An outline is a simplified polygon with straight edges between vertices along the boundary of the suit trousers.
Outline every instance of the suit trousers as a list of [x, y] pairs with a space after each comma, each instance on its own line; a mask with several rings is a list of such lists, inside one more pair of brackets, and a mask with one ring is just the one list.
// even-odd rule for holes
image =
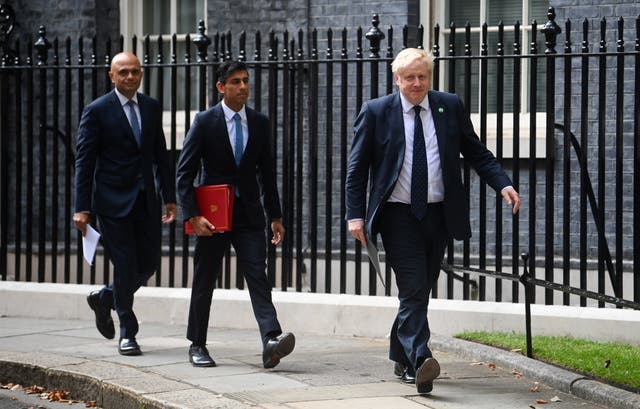
[[139, 328], [136, 315], [133, 311], [134, 293], [154, 274], [158, 267], [160, 255], [160, 213], [152, 215], [148, 214], [144, 192], [140, 191], [135, 204], [130, 214], [122, 218], [115, 218], [102, 215], [97, 215], [104, 246], [108, 253], [114, 268], [113, 283], [100, 290], [100, 300], [102, 304], [116, 310], [120, 324], [120, 336], [124, 338], [135, 338]]
[[430, 337], [430, 332], [427, 316], [428, 303], [431, 290], [437, 281], [448, 237], [443, 210], [442, 203], [428, 204], [426, 216], [420, 221], [411, 212], [410, 205], [390, 202], [383, 207], [380, 222], [380, 231], [387, 259], [394, 271], [398, 290], [399, 309], [391, 331], [389, 356], [391, 360], [402, 363], [415, 370], [432, 354], [427, 344]]
[[272, 300], [271, 291], [271, 285], [267, 278], [266, 271], [266, 240], [265, 231], [247, 223], [240, 197], [235, 198], [232, 230], [228, 232], [218, 233], [208, 237], [200, 236], [196, 239], [194, 258], [194, 274], [191, 293], [187, 333], [187, 338], [195, 345], [205, 346], [206, 344], [212, 297], [216, 281], [222, 270], [222, 258], [231, 243], [235, 249], [237, 274], [243, 274], [246, 281], [254, 313], [261, 335], [263, 346], [270, 339], [281, 334], [282, 332]]

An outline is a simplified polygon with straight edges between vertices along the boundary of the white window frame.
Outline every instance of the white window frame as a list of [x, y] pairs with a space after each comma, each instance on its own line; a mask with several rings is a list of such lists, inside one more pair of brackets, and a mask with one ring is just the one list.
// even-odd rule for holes
[[[450, 33], [449, 22], [445, 21], [447, 1], [420, 0], [420, 23], [425, 29], [425, 49], [431, 49], [434, 42], [433, 35], [433, 28], [437, 22], [440, 27], [441, 45], [443, 38]], [[531, 156], [529, 147], [530, 121], [531, 113], [523, 108], [519, 115], [520, 129], [520, 158], [527, 158]], [[546, 158], [546, 112], [536, 112], [536, 147], [535, 158]], [[513, 113], [503, 112], [503, 158], [513, 157]], [[529, 53], [530, 33], [531, 29], [529, 11], [529, 0], [522, 0], [522, 17], [520, 29], [521, 35], [522, 54]], [[497, 137], [497, 113], [487, 113], [487, 146], [492, 152], [496, 153]], [[529, 91], [526, 81], [522, 81], [520, 107], [528, 107]], [[487, 21], [487, 7], [489, 0], [480, 0], [480, 23]], [[529, 60], [524, 57], [521, 61], [521, 73], [523, 80], [529, 71]], [[480, 113], [472, 112], [471, 117], [475, 130], [479, 133], [480, 121]], [[515, 26], [508, 26], [504, 25], [504, 33], [514, 32]], [[487, 26], [488, 32], [498, 32], [498, 26]], [[471, 27], [471, 33], [481, 33], [481, 27]], [[481, 37], [474, 52], [476, 55], [481, 48]], [[442, 77], [439, 85], [441, 90], [445, 85], [445, 78]], [[480, 92], [477, 92], [478, 98], [480, 98]]]

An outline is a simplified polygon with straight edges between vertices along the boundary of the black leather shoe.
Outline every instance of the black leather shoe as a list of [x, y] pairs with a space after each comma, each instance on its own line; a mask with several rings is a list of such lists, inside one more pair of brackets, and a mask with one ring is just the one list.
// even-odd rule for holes
[[394, 365], [394, 375], [398, 377], [402, 377], [404, 374], [407, 368], [408, 367], [404, 364], [399, 362], [395, 362]]
[[203, 346], [191, 345], [188, 352], [189, 358], [189, 362], [191, 362], [193, 366], [198, 367], [215, 367], [216, 363], [210, 355], [206, 347]]
[[272, 368], [279, 364], [280, 360], [291, 353], [295, 346], [295, 336], [291, 333], [285, 333], [268, 341], [263, 350], [263, 362], [264, 368]]
[[415, 384], [416, 380], [415, 374], [411, 373], [409, 372], [411, 371], [406, 370], [402, 375], [401, 377], [401, 381], [404, 383], [411, 384]]
[[132, 356], [141, 355], [141, 350], [135, 338], [120, 338], [118, 348], [118, 352], [122, 355], [128, 356]]
[[93, 291], [88, 295], [87, 300], [88, 304], [95, 314], [95, 320], [98, 331], [107, 339], [113, 339], [115, 336], [115, 332], [114, 323], [111, 317], [111, 313], [110, 308], [103, 306], [100, 302], [99, 295], [99, 291]]
[[438, 362], [435, 358], [427, 358], [417, 370], [416, 373], [416, 386], [418, 394], [427, 394], [431, 392], [433, 388], [433, 380], [439, 376], [440, 372], [440, 366]]

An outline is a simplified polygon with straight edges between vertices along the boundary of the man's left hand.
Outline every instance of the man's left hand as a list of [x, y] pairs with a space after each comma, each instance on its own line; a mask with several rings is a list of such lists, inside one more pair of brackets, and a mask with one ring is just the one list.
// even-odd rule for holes
[[271, 241], [272, 244], [277, 245], [281, 243], [284, 237], [285, 230], [283, 225], [280, 219], [274, 219], [271, 223], [271, 230], [273, 234]]
[[167, 224], [171, 223], [172, 222], [176, 219], [177, 213], [177, 207], [175, 203], [170, 203], [165, 205], [165, 213], [162, 217], [162, 223]]
[[518, 212], [520, 205], [520, 200], [519, 195], [513, 187], [510, 186], [503, 189], [501, 193], [503, 197], [507, 204], [512, 206], [512, 212], [514, 215]]

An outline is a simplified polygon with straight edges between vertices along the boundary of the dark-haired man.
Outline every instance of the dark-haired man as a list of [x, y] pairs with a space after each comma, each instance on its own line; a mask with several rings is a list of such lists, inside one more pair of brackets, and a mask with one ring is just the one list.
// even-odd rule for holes
[[[263, 367], [274, 368], [283, 357], [291, 353], [295, 345], [295, 335], [282, 332], [271, 297], [271, 286], [266, 275], [265, 209], [273, 235], [270, 243], [277, 245], [283, 240], [284, 232], [273, 160], [270, 153], [270, 124], [266, 116], [246, 106], [250, 91], [248, 69], [243, 62], [227, 61], [217, 69], [217, 91], [223, 95], [223, 100], [208, 110], [197, 114], [185, 139], [177, 170], [178, 199], [186, 218], [191, 222], [197, 235], [194, 258], [194, 273], [188, 322], [187, 337], [192, 343], [189, 350], [189, 360], [195, 366], [206, 367], [217, 366], [206, 347], [207, 333], [212, 296], [216, 279], [221, 272], [223, 255], [230, 242], [234, 246], [237, 259], [237, 274], [244, 274], [263, 344]], [[201, 185], [231, 184], [235, 186], [236, 195], [233, 208], [232, 230], [224, 233], [215, 232], [215, 227], [200, 214], [195, 198], [194, 181], [199, 171]], [[264, 205], [260, 198], [264, 193]]]

